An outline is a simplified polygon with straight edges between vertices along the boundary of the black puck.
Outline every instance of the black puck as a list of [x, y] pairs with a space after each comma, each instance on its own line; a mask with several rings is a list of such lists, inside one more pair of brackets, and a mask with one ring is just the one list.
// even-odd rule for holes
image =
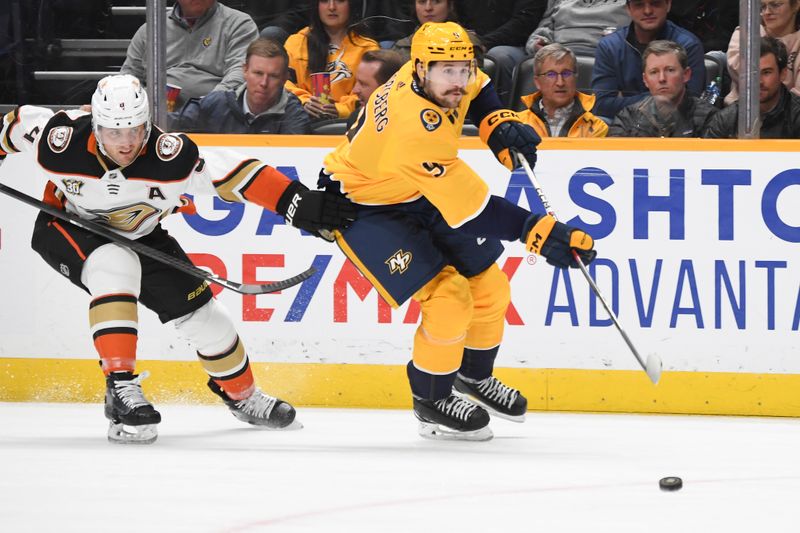
[[659, 484], [659, 488], [664, 491], [676, 491], [681, 489], [683, 485], [682, 479], [680, 477], [671, 476], [660, 479]]

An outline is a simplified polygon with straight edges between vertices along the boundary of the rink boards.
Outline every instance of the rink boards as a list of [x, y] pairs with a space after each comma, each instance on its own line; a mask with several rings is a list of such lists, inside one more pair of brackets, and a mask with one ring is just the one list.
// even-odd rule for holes
[[[532, 409], [800, 416], [800, 251], [800, 168], [795, 161], [799, 141], [597, 140], [557, 140], [543, 142], [535, 173], [561, 220], [584, 228], [596, 237], [599, 258], [590, 270], [640, 352], [659, 354], [666, 368], [659, 386], [652, 387], [578, 271], [558, 271], [525, 252], [521, 243], [508, 243], [499, 264], [512, 281], [512, 303], [506, 315], [506, 335], [498, 360], [498, 375], [527, 393]], [[420, 308], [408, 303], [393, 311], [334, 245], [297, 232], [263, 209], [197, 197], [198, 216], [170, 216], [165, 225], [197, 263], [235, 281], [262, 282], [286, 278], [314, 265], [319, 273], [295, 289], [258, 297], [222, 292], [217, 295], [236, 322], [262, 386], [300, 405], [406, 407], [410, 405], [405, 369]], [[97, 401], [103, 389], [88, 329], [87, 296], [64, 281], [28, 248], [34, 209], [1, 196], [0, 200], [0, 401]], [[146, 310], [140, 310], [139, 370], [151, 369], [148, 392], [158, 401], [213, 401], [191, 348]], [[333, 137], [225, 136], [196, 136], [204, 150], [236, 149], [264, 160], [313, 187], [323, 158], [339, 140]], [[538, 212], [543, 209], [525, 173], [505, 171], [476, 138], [463, 138], [460, 155], [489, 183], [493, 193]], [[40, 197], [43, 184], [27, 156], [12, 156], [0, 169], [2, 183]]]

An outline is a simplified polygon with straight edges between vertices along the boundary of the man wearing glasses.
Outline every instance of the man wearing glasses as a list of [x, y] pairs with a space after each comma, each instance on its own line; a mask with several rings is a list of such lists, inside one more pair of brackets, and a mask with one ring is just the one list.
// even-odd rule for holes
[[704, 50], [699, 39], [690, 32], [666, 20], [671, 7], [671, 0], [627, 0], [627, 8], [632, 23], [602, 38], [598, 45], [592, 79], [592, 88], [597, 99], [594, 111], [598, 116], [609, 118], [614, 117], [625, 107], [642, 100], [649, 94], [642, 77], [642, 53], [649, 43], [656, 40], [667, 40], [675, 42], [682, 46], [686, 52], [691, 73], [687, 86], [690, 96], [700, 96], [705, 84]]
[[520, 119], [532, 126], [541, 137], [605, 137], [609, 128], [605, 122], [591, 113], [595, 100], [595, 96], [582, 93], [576, 90], [577, 62], [574, 52], [562, 45], [555, 43], [541, 47], [534, 57], [534, 84], [539, 91], [521, 98], [527, 109], [519, 114]]

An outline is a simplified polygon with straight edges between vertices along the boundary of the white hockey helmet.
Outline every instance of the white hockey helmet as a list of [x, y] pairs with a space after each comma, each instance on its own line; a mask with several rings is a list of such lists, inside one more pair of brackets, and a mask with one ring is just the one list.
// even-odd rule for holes
[[102, 152], [107, 155], [100, 139], [99, 128], [132, 128], [144, 124], [145, 130], [143, 145], [147, 142], [151, 130], [150, 109], [146, 91], [136, 77], [129, 75], [113, 75], [102, 78], [99, 82], [91, 100], [92, 118], [93, 128], [98, 145]]

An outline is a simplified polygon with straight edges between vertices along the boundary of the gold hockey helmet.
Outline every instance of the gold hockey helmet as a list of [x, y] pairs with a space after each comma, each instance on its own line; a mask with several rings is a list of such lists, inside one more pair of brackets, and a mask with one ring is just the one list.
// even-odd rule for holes
[[439, 61], [469, 61], [474, 64], [475, 58], [473, 45], [465, 29], [455, 22], [444, 22], [440, 23], [426, 22], [413, 35], [411, 45], [411, 61], [416, 71], [417, 61], [421, 62], [426, 73], [429, 63]]

